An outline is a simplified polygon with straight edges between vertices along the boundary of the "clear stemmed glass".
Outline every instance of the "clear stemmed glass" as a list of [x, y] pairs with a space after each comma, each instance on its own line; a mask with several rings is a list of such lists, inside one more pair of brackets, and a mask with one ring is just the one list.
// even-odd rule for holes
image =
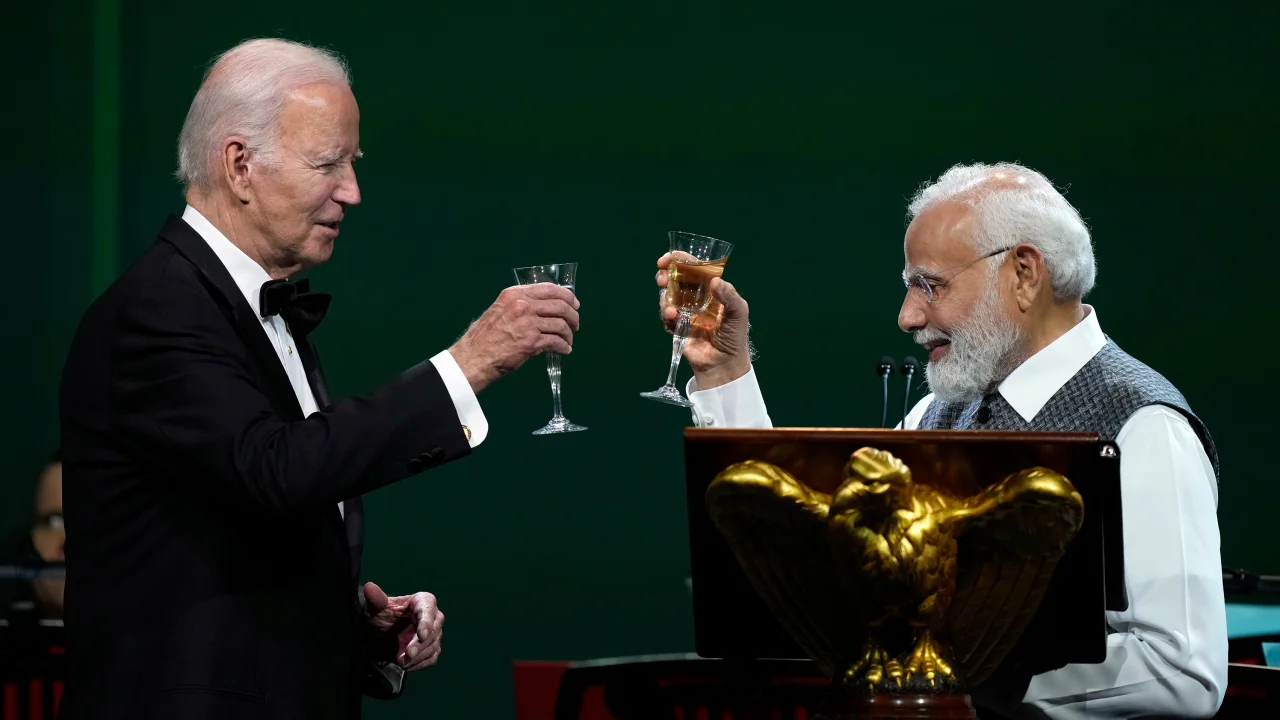
[[[533, 435], [540, 435], [580, 431], [588, 429], [569, 421], [563, 414], [561, 395], [561, 354], [549, 351], [546, 353], [548, 373], [550, 378], [554, 412], [550, 421], [543, 427], [533, 431]], [[518, 285], [528, 285], [545, 282], [552, 283], [576, 293], [576, 279], [577, 263], [560, 263], [517, 268], [513, 270]]]
[[657, 390], [640, 393], [642, 397], [683, 407], [691, 407], [692, 403], [686, 399], [675, 385], [678, 366], [689, 337], [691, 318], [707, 308], [712, 298], [710, 281], [722, 275], [733, 245], [722, 240], [686, 232], [670, 231], [669, 236], [669, 248], [671, 259], [668, 268], [667, 300], [675, 306], [680, 315], [674, 332], [671, 359], [666, 383]]

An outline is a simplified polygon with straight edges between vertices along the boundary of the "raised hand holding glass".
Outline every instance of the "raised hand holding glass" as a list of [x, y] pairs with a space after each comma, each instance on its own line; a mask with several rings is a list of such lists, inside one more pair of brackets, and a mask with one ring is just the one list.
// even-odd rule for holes
[[[546, 355], [548, 372], [550, 379], [553, 402], [553, 418], [543, 427], [536, 430], [531, 434], [540, 435], [580, 431], [588, 429], [568, 420], [562, 412], [561, 387], [562, 372], [561, 367], [562, 356], [558, 353], [548, 351]], [[523, 267], [513, 269], [517, 284], [528, 285], [546, 282], [555, 284], [576, 293], [576, 279], [577, 263], [561, 263]]]
[[684, 407], [692, 406], [675, 385], [678, 366], [689, 337], [691, 318], [707, 308], [712, 299], [710, 284], [713, 279], [722, 276], [733, 245], [722, 240], [680, 231], [671, 231], [669, 235], [670, 262], [668, 269], [667, 299], [680, 313], [673, 335], [672, 353], [666, 383], [657, 390], [641, 393], [642, 397]]

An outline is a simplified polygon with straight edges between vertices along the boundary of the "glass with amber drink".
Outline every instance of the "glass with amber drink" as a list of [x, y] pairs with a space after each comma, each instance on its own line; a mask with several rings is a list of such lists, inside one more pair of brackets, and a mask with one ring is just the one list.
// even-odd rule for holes
[[722, 276], [733, 245], [723, 240], [681, 231], [671, 231], [669, 235], [669, 252], [668, 281], [665, 298], [680, 312], [673, 335], [672, 351], [666, 384], [656, 390], [641, 393], [642, 397], [682, 407], [691, 407], [692, 403], [685, 398], [675, 384], [679, 363], [688, 340], [693, 317], [707, 309], [712, 300], [711, 280]]

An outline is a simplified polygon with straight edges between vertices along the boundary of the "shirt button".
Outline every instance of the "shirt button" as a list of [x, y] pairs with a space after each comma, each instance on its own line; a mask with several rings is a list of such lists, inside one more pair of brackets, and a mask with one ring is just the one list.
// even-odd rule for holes
[[703, 423], [705, 427], [711, 427], [715, 425], [715, 420], [714, 416], [708, 415], [703, 418]]

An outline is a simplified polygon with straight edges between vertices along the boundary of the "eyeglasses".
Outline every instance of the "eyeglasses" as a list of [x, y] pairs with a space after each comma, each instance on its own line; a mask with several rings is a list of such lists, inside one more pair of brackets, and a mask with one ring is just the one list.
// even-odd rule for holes
[[937, 296], [938, 290], [946, 286], [947, 281], [943, 279], [943, 275], [952, 271], [958, 270], [978, 262], [1012, 250], [1015, 246], [1009, 246], [991, 252], [963, 263], [949, 267], [935, 273], [928, 273], [917, 270], [903, 276], [905, 288], [909, 291], [913, 288], [919, 289], [924, 295], [927, 303], [933, 303]]

